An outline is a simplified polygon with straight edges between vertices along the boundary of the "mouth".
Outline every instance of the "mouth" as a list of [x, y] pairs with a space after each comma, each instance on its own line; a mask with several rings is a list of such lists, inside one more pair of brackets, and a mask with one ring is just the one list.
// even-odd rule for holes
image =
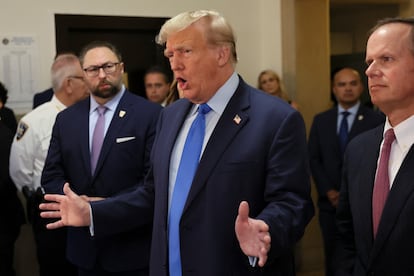
[[184, 90], [188, 88], [187, 80], [179, 77], [177, 78], [176, 78], [179, 89]]
[[369, 89], [370, 91], [375, 90], [376, 90], [386, 87], [385, 85], [377, 84], [371, 84], [373, 85], [369, 85]]
[[100, 83], [98, 87], [100, 90], [105, 90], [110, 89], [111, 85], [108, 83]]

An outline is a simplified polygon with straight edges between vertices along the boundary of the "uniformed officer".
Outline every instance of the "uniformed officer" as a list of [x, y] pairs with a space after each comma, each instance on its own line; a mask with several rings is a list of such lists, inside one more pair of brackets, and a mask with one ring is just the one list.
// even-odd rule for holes
[[[68, 275], [75, 275], [75, 270], [66, 260], [65, 254], [66, 234], [66, 230], [50, 232], [45, 230], [45, 222], [39, 215], [38, 204], [43, 200], [43, 195], [40, 184], [42, 171], [47, 154], [53, 126], [58, 113], [67, 107], [88, 96], [89, 91], [84, 81], [84, 74], [77, 55], [65, 53], [57, 56], [52, 65], [51, 70], [52, 87], [55, 93], [50, 102], [44, 103], [25, 115], [19, 122], [17, 131], [12, 145], [10, 157], [10, 174], [17, 188], [22, 191], [26, 198], [28, 215], [29, 219], [32, 224], [37, 250], [37, 254], [40, 276], [54, 275], [57, 266], [62, 271], [66, 271]], [[63, 269], [66, 265], [69, 269]]]

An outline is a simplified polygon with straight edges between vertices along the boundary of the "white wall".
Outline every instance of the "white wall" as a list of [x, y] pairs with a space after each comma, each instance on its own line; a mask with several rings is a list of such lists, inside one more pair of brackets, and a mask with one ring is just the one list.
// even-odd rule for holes
[[[0, 35], [27, 35], [36, 37], [39, 57], [37, 74], [38, 80], [34, 92], [50, 87], [49, 69], [55, 53], [54, 13], [67, 14], [108, 15], [127, 16], [171, 17], [185, 10], [206, 9], [214, 9], [220, 12], [229, 20], [235, 31], [238, 39], [237, 46], [239, 61], [237, 70], [245, 80], [255, 86], [258, 72], [266, 68], [271, 68], [282, 74], [281, 45], [280, 0], [199, 0], [162, 1], [158, 0], [147, 1], [141, 0], [123, 0], [115, 1], [109, 0], [91, 1], [79, 0], [64, 1], [48, 0], [33, 1], [27, 0], [2, 0], [2, 7], [0, 11]], [[24, 111], [20, 106], [16, 113], [27, 111], [30, 107]]]

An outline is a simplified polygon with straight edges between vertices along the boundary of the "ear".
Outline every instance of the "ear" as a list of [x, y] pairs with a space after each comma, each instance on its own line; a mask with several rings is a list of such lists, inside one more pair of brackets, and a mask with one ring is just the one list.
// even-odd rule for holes
[[124, 63], [122, 62], [119, 64], [120, 68], [120, 71], [123, 75], [124, 71]]
[[66, 78], [64, 81], [63, 85], [62, 85], [64, 89], [65, 93], [69, 95], [73, 93], [73, 88], [72, 90], [71, 82], [72, 82], [75, 80], [71, 78]]
[[221, 67], [227, 64], [230, 60], [230, 55], [231, 55], [230, 51], [230, 47], [229, 47], [226, 45], [222, 45], [217, 47], [218, 57], [218, 65]]

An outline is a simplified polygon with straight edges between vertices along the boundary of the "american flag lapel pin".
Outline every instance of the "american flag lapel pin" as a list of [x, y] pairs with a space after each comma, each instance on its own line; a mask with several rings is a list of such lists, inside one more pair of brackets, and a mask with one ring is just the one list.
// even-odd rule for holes
[[238, 126], [240, 124], [241, 120], [241, 119], [237, 113], [233, 119], [233, 120]]
[[125, 116], [126, 112], [127, 111], [121, 110], [120, 109], [119, 116], [121, 118], [123, 118]]

